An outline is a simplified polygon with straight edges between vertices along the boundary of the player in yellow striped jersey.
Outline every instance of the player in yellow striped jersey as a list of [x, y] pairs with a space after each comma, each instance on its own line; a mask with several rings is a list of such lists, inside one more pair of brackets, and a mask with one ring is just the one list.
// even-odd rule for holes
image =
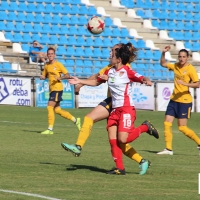
[[[47, 77], [49, 80], [49, 85], [50, 95], [47, 108], [48, 112], [48, 125], [49, 123], [48, 129], [40, 133], [43, 134], [53, 134], [53, 129], [55, 118], [54, 112], [60, 115], [65, 118], [70, 120], [76, 124], [79, 130], [80, 130], [81, 126], [80, 122], [80, 118], [76, 118], [73, 116], [68, 112], [61, 109], [60, 105], [60, 101], [62, 101], [63, 86], [61, 80], [70, 78], [70, 76], [66, 68], [59, 62], [55, 60], [55, 49], [51, 47], [47, 49], [47, 55], [49, 62], [45, 64], [44, 70], [40, 78], [42, 80], [46, 79]], [[60, 75], [64, 74], [64, 76]]]
[[188, 62], [189, 54], [187, 50], [185, 49], [180, 50], [178, 56], [179, 62], [172, 64], [166, 62], [165, 57], [165, 53], [170, 50], [170, 46], [166, 46], [162, 53], [161, 60], [160, 59], [161, 66], [168, 68], [170, 70], [174, 71], [174, 89], [173, 93], [170, 98], [170, 101], [167, 108], [165, 115], [164, 128], [164, 132], [166, 147], [163, 151], [156, 153], [162, 155], [173, 155], [172, 146], [172, 124], [175, 118], [177, 118], [179, 131], [180, 131], [189, 138], [193, 140], [198, 146], [197, 147], [199, 150], [199, 156], [200, 154], [200, 138], [196, 135], [194, 131], [188, 128], [187, 123], [191, 113], [192, 105], [192, 97], [190, 93], [189, 88], [199, 88], [199, 81], [197, 73], [194, 67]]
[[[62, 146], [65, 150], [70, 151], [76, 156], [79, 156], [81, 153], [81, 149], [82, 149], [90, 134], [94, 123], [104, 119], [107, 119], [111, 110], [111, 101], [112, 101], [108, 90], [108, 98], [103, 101], [99, 103], [99, 105], [95, 107], [92, 111], [85, 116], [83, 124], [78, 137], [77, 141], [75, 145], [68, 145], [67, 143], [61, 143]], [[147, 161], [140, 156], [129, 144], [122, 144], [121, 142], [120, 146], [123, 152], [123, 154], [140, 164], [141, 168], [141, 176], [143, 173], [142, 164], [145, 163], [145, 166]], [[103, 75], [106, 70], [112, 67], [113, 66], [109, 64], [109, 65], [100, 70], [99, 73], [94, 75], [89, 78], [89, 80], [93, 80], [95, 79], [97, 80], [98, 75]], [[77, 95], [82, 85], [78, 85], [75, 90], [76, 90]], [[133, 54], [132, 60], [128, 62], [131, 63], [136, 58], [136, 54]], [[118, 48], [122, 45], [118, 44], [113, 47], [113, 49]], [[136, 51], [135, 47], [133, 50], [132, 48], [132, 53]], [[128, 64], [127, 65], [130, 67], [130, 64]], [[70, 150], [68, 147], [70, 146]]]

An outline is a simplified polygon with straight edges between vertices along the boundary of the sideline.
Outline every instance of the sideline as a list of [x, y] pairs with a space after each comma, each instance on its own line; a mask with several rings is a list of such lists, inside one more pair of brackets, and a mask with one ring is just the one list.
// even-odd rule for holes
[[37, 194], [23, 192], [19, 192], [10, 190], [6, 190], [0, 189], [0, 192], [9, 193], [22, 195], [36, 197], [49, 200], [61, 200], [63, 199], [54, 198], [50, 197]]

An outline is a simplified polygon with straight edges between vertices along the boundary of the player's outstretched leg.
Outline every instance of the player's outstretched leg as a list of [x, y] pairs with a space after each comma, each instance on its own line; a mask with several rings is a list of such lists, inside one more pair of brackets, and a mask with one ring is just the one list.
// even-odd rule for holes
[[76, 157], [80, 156], [81, 152], [81, 147], [79, 145], [73, 144], [72, 145], [65, 143], [61, 143], [61, 145], [65, 150], [69, 151]]
[[147, 132], [149, 135], [154, 136], [157, 140], [159, 138], [159, 134], [157, 130], [150, 121], [146, 120], [141, 124], [143, 125], [147, 125], [148, 127], [148, 131]]

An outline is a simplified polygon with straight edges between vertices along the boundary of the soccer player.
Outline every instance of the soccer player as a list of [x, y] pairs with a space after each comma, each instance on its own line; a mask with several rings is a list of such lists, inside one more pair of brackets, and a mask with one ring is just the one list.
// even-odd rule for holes
[[172, 124], [175, 118], [177, 118], [179, 131], [180, 131], [189, 138], [193, 140], [197, 145], [200, 154], [200, 138], [196, 135], [194, 131], [187, 127], [187, 122], [190, 117], [192, 108], [192, 97], [189, 91], [189, 88], [199, 88], [199, 82], [197, 73], [194, 67], [188, 62], [189, 54], [187, 50], [183, 49], [179, 51], [178, 58], [179, 62], [173, 64], [171, 63], [167, 63], [165, 59], [165, 53], [170, 50], [170, 46], [166, 46], [162, 53], [160, 62], [161, 66], [162, 66], [174, 71], [174, 90], [170, 98], [170, 102], [169, 103], [165, 114], [164, 127], [164, 132], [166, 147], [163, 151], [156, 153], [162, 155], [173, 155], [172, 144]]
[[[70, 76], [67, 70], [61, 63], [56, 60], [55, 59], [55, 49], [51, 47], [47, 49], [47, 55], [49, 62], [45, 64], [44, 70], [40, 78], [42, 80], [46, 79], [48, 76], [49, 81], [49, 85], [50, 95], [47, 108], [48, 112], [48, 125], [49, 123], [48, 129], [40, 133], [43, 134], [53, 134], [53, 128], [55, 119], [54, 112], [67, 119], [72, 121], [72, 122], [76, 124], [77, 127], [80, 131], [81, 125], [80, 118], [76, 118], [73, 116], [68, 112], [61, 109], [60, 105], [60, 101], [62, 101], [63, 86], [61, 80], [70, 78]], [[62, 76], [60, 75], [65, 74]]]
[[[96, 108], [92, 110], [92, 112], [88, 114], [85, 118], [84, 122], [89, 119], [92, 123], [91, 124], [92, 126], [94, 121], [95, 122], [108, 117], [111, 107], [111, 98], [109, 98], [99, 104]], [[148, 167], [149, 162], [141, 157], [131, 146], [127, 144], [119, 143], [120, 146], [123, 151], [124, 154], [139, 163], [141, 168], [140, 175], [145, 174]], [[64, 143], [62, 143], [63, 148], [70, 151], [76, 155], [79, 156], [81, 152], [81, 145], [83, 145], [88, 137], [91, 131], [91, 125], [90, 127], [85, 124], [86, 128], [87, 127], [86, 131], [87, 131], [85, 135], [84, 132], [84, 123], [81, 130], [80, 134], [79, 132], [79, 137], [77, 141], [76, 145], [71, 145]], [[129, 47], [130, 54], [131, 56], [128, 62], [132, 62], [135, 58], [136, 54], [135, 55], [136, 50], [131, 44]], [[153, 125], [148, 122], [146, 122], [150, 128], [149, 129], [151, 130], [147, 130], [151, 136], [152, 135], [156, 132], [157, 135], [157, 131], [151, 126]], [[113, 170], [113, 174], [124, 174], [123, 170], [114, 169], [116, 170]], [[109, 70], [112, 66], [113, 65], [109, 65], [99, 72], [105, 73], [104, 72], [104, 71]], [[120, 43], [119, 45], [115, 45], [112, 50], [113, 51], [121, 46]], [[116, 144], [116, 135], [115, 138], [110, 140], [111, 143]], [[143, 76], [144, 80], [148, 80], [144, 77]], [[87, 82], [84, 82], [84, 84], [87, 84]], [[112, 56], [112, 51], [111, 53], [111, 58]], [[96, 82], [96, 80], [93, 81]]]

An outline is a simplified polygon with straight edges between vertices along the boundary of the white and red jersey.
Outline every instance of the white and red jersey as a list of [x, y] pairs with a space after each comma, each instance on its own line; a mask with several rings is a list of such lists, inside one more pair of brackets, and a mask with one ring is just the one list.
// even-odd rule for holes
[[[104, 72], [105, 75], [108, 75], [108, 86], [110, 90], [112, 99], [112, 108], [114, 108], [126, 106], [134, 106], [134, 103], [131, 96], [132, 90], [132, 82], [141, 82], [142, 84], [143, 76], [137, 73], [128, 67], [127, 66], [123, 66], [123, 67], [117, 70], [114, 67], [109, 69]], [[101, 82], [106, 82], [100, 78], [98, 78], [98, 81]]]

